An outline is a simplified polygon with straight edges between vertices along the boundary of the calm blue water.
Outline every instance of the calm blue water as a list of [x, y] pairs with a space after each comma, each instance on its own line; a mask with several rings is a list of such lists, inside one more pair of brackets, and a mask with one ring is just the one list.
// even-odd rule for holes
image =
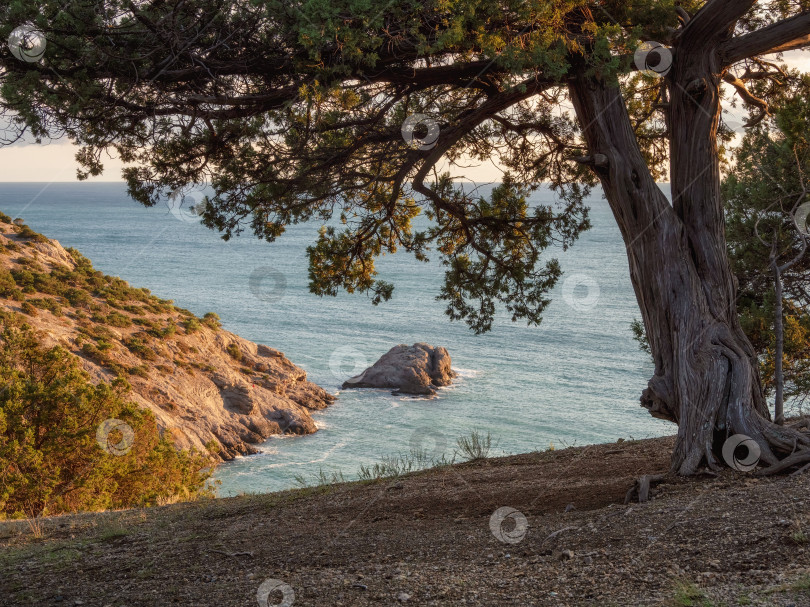
[[[34, 229], [86, 254], [98, 269], [123, 278], [200, 315], [216, 310], [228, 330], [283, 351], [291, 360], [308, 371], [310, 379], [335, 393], [346, 378], [361, 371], [395, 344], [423, 341], [447, 347], [461, 378], [435, 400], [398, 399], [386, 391], [342, 391], [336, 404], [314, 416], [321, 430], [312, 436], [271, 438], [263, 446], [263, 453], [220, 466], [221, 496], [248, 491], [263, 492], [296, 486], [295, 475], [312, 478], [320, 470], [340, 470], [350, 478], [362, 464], [373, 464], [383, 456], [408, 451], [413, 445], [451, 456], [456, 438], [477, 429], [490, 432], [497, 441], [496, 454], [611, 441], [675, 433], [675, 426], [652, 418], [639, 406], [638, 397], [652, 373], [652, 363], [632, 339], [629, 325], [639, 314], [630, 283], [624, 246], [606, 202], [595, 196], [592, 201], [592, 228], [567, 252], [559, 255], [565, 273], [541, 328], [499, 319], [490, 334], [475, 336], [461, 323], [450, 323], [435, 298], [443, 276], [439, 263], [419, 264], [406, 254], [393, 255], [380, 262], [381, 278], [396, 283], [393, 300], [374, 308], [365, 296], [341, 294], [338, 298], [318, 298], [308, 292], [305, 247], [313, 241], [317, 225], [295, 226], [272, 246], [246, 235], [227, 243], [185, 214], [164, 206], [147, 209], [128, 199], [123, 184], [0, 184], [0, 211], [22, 218]], [[550, 200], [550, 194], [539, 192], [537, 200]]]

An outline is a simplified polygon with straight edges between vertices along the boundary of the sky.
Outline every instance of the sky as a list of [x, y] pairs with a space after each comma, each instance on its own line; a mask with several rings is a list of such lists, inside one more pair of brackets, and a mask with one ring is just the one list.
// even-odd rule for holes
[[[75, 181], [77, 164], [74, 158], [77, 148], [68, 142], [57, 141], [44, 144], [29, 144], [0, 147], [0, 182], [60, 182]], [[109, 158], [104, 162], [105, 170], [102, 175], [90, 180], [112, 182], [122, 181], [121, 172], [123, 165], [118, 159]], [[785, 61], [789, 66], [798, 68], [805, 72], [810, 72], [810, 50], [785, 53]], [[474, 168], [475, 181], [498, 181], [501, 174], [496, 166], [491, 164]]]

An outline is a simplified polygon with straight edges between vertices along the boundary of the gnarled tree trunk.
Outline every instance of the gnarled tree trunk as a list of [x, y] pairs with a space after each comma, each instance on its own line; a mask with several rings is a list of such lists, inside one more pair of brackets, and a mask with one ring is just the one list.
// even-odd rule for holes
[[723, 443], [732, 434], [744, 434], [756, 440], [761, 450], [760, 461], [780, 470], [788, 459], [777, 465], [778, 460], [800, 444], [810, 444], [805, 435], [772, 424], [759, 377], [756, 353], [742, 330], [736, 313], [736, 284], [727, 258], [716, 137], [718, 119], [721, 70], [715, 55], [705, 52], [705, 45], [698, 54], [679, 53], [669, 77], [670, 98], [672, 205], [658, 188], [641, 153], [617, 82], [577, 74], [569, 83], [570, 92], [596, 172], [626, 244], [631, 277], [655, 363], [655, 372], [640, 400], [652, 415], [678, 423], [678, 436], [672, 459], [672, 470], [685, 475], [694, 474], [700, 467], [718, 468]]

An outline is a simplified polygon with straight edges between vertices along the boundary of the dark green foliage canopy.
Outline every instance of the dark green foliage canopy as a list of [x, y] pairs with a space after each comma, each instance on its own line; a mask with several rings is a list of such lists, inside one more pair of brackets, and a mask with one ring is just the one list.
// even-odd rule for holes
[[[203, 214], [204, 223], [229, 237], [247, 228], [271, 242], [290, 224], [312, 219], [328, 224], [310, 250], [312, 291], [331, 296], [342, 290], [368, 292], [376, 303], [391, 296], [393, 286], [378, 279], [373, 259], [403, 248], [422, 260], [437, 256], [446, 267], [446, 283], [440, 294], [451, 318], [464, 318], [477, 332], [490, 328], [497, 302], [504, 304], [513, 318], [538, 323], [561, 269], [542, 252], [553, 244], [569, 247], [589, 224], [583, 199], [594, 179], [588, 168], [572, 160], [585, 152], [568, 99], [568, 80], [575, 71], [610, 79], [620, 75], [640, 145], [655, 177], [664, 177], [669, 149], [664, 108], [668, 99], [662, 80], [635, 72], [633, 53], [642, 39], [671, 44], [682, 12], [695, 14], [703, 5], [699, 0], [590, 3], [584, 0], [391, 0], [48, 0], [36, 4], [15, 0], [0, 8], [0, 38], [28, 22], [48, 38], [43, 60], [27, 63], [0, 53], [0, 101], [11, 123], [9, 142], [24, 133], [39, 139], [65, 135], [84, 147], [79, 155], [82, 176], [100, 174], [105, 150], [138, 165], [125, 171], [131, 196], [149, 206], [192, 184], [207, 183], [215, 190]], [[487, 199], [450, 178], [472, 174], [465, 167], [493, 160], [504, 168], [503, 184]], [[736, 26], [740, 35], [805, 9], [782, 1], [754, 4]], [[428, 121], [409, 133], [419, 144], [434, 123], [440, 134], [434, 145], [409, 145], [402, 133], [407, 118], [421, 115]], [[543, 182], [551, 184], [560, 199], [558, 205], [530, 206], [525, 198]], [[422, 212], [432, 221], [427, 229], [414, 230], [411, 220]]]

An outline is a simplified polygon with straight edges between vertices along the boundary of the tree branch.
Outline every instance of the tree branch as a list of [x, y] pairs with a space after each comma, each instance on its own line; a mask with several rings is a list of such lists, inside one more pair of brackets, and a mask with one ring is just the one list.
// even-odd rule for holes
[[755, 4], [757, 0], [740, 0], [736, 1], [720, 0], [710, 0], [684, 25], [681, 36], [681, 44], [685, 44], [688, 39], [700, 41], [699, 46], [705, 47], [707, 41], [716, 43], [729, 35], [737, 21]]
[[691, 20], [691, 16], [684, 8], [680, 6], [675, 6], [675, 10], [682, 25], [684, 25]]
[[810, 12], [805, 12], [748, 34], [731, 39], [720, 46], [719, 53], [722, 61], [725, 66], [731, 65], [743, 59], [763, 54], [768, 54], [792, 50], [810, 45]]
[[770, 114], [769, 104], [764, 100], [753, 95], [747, 88], [743, 80], [737, 77], [733, 74], [727, 71], [723, 76], [723, 80], [734, 87], [744, 102], [750, 105], [758, 107], [765, 111], [768, 114]]

